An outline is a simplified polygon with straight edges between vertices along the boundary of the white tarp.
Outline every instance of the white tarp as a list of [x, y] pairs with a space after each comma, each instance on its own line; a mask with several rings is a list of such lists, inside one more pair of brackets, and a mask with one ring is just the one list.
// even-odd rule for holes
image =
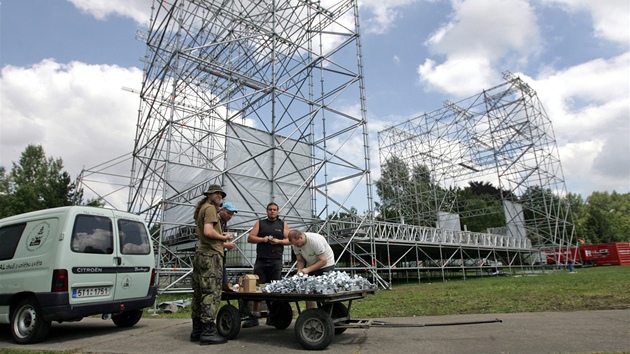
[[249, 223], [251, 228], [254, 219], [264, 217], [267, 204], [273, 201], [280, 206], [280, 214], [281, 218], [299, 219], [312, 217], [311, 198], [308, 181], [312, 172], [312, 165], [311, 150], [308, 144], [242, 125], [232, 124], [227, 134], [227, 154], [226, 173], [224, 177], [224, 188], [228, 196], [225, 200], [234, 204], [239, 211], [230, 222], [230, 226], [244, 229], [242, 223]]
[[503, 204], [504, 208], [504, 212], [506, 220], [507, 232], [507, 236], [520, 237], [526, 237], [526, 232], [525, 223], [522, 205], [505, 200]]

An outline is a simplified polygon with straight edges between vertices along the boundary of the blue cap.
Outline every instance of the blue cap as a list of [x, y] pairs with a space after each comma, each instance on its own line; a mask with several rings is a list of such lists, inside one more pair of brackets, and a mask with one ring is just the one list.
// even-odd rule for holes
[[232, 203], [228, 202], [226, 202], [222, 204], [221, 208], [223, 209], [227, 209], [229, 211], [236, 213], [238, 212], [235, 207], [234, 207]]

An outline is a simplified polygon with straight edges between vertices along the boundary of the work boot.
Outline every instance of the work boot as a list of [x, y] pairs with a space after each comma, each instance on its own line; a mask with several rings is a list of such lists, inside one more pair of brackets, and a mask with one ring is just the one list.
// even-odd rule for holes
[[190, 341], [193, 342], [199, 341], [202, 331], [202, 323], [200, 318], [192, 318], [193, 323], [193, 327], [192, 331], [190, 335]]
[[202, 332], [200, 337], [199, 344], [203, 345], [222, 344], [227, 343], [228, 340], [220, 335], [219, 334], [214, 323], [202, 323]]
[[258, 321], [259, 315], [259, 314], [255, 312], [252, 312], [248, 319], [243, 322], [242, 327], [243, 328], [249, 328], [254, 327], [259, 325], [259, 319]]

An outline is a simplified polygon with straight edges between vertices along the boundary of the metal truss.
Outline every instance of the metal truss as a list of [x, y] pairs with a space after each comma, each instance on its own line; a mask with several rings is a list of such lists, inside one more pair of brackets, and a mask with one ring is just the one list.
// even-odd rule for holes
[[[234, 251], [228, 252], [227, 261], [230, 273], [251, 272], [255, 251], [243, 238], [257, 219], [264, 217], [266, 204], [273, 201], [281, 205], [281, 216], [293, 227], [327, 235], [338, 259], [337, 268], [367, 275], [380, 286], [387, 289], [398, 272], [423, 274], [428, 270], [439, 270], [443, 278], [448, 270], [485, 271], [489, 260], [509, 267], [526, 265], [525, 254], [531, 251], [530, 239], [507, 235], [482, 234], [402, 223], [374, 222], [373, 202], [357, 1], [349, 0], [325, 2], [302, 0], [244, 1], [169, 0], [154, 2], [150, 30], [137, 36], [146, 44], [145, 65], [132, 161], [127, 210], [145, 215], [157, 246], [160, 291], [187, 291], [194, 240], [193, 206], [211, 183], [224, 185], [230, 202], [236, 198], [239, 212], [229, 226], [241, 236]], [[441, 185], [450, 185], [494, 170], [500, 177], [500, 187], [518, 192], [533, 184], [559, 192], [563, 187], [550, 125], [532, 90], [515, 77], [505, 84], [484, 92], [469, 102], [447, 103], [443, 109], [379, 133], [381, 161], [394, 154], [408, 161], [424, 161]], [[562, 206], [544, 198], [541, 203], [566, 219], [550, 219], [547, 212], [535, 217], [530, 230], [555, 241], [572, 235], [557, 235], [569, 220]], [[457, 200], [429, 191], [398, 202], [408, 204], [429, 201], [444, 211], [454, 212]], [[482, 209], [466, 212], [472, 216], [490, 211]], [[419, 213], [406, 221], [430, 217]], [[365, 208], [359, 215], [354, 207]]]
[[[502, 230], [511, 235], [529, 238], [537, 248], [547, 247], [562, 248], [576, 243], [569, 205], [563, 199], [566, 191], [552, 125], [534, 90], [519, 78], [508, 72], [504, 72], [504, 83], [457, 103], [446, 101], [441, 109], [412, 119], [379, 132], [379, 149], [382, 169], [392, 157], [399, 159], [412, 170], [422, 165], [430, 175], [423, 182], [404, 174], [392, 174], [392, 185], [404, 185], [415, 192], [394, 199], [389, 207], [395, 210], [405, 210], [404, 216], [398, 212], [396, 221], [421, 225], [419, 221], [428, 220], [437, 228], [438, 211], [461, 217], [472, 217], [494, 213], [505, 214], [507, 227], [493, 229]], [[471, 181], [485, 180], [497, 185], [502, 192], [503, 207], [492, 207], [462, 210], [468, 201], [457, 200], [456, 187]], [[407, 208], [415, 202], [419, 207]]]
[[[357, 2], [350, 0], [326, 2], [303, 0], [244, 1], [166, 0], [154, 2], [150, 30], [137, 36], [147, 44], [144, 73], [133, 157], [128, 210], [146, 215], [150, 226], [160, 228], [158, 241], [160, 268], [176, 268], [187, 261], [178, 258], [164, 245], [166, 240], [180, 239], [193, 224], [192, 215], [195, 204], [210, 183], [218, 183], [229, 189], [228, 196], [239, 200], [239, 212], [233, 227], [246, 230], [262, 217], [267, 203], [274, 201], [281, 206], [282, 217], [292, 227], [329, 234], [329, 221], [340, 213], [357, 216], [352, 206], [368, 207], [362, 219], [369, 220], [372, 215], [372, 199], [367, 128]], [[263, 192], [256, 194], [256, 184], [264, 185]]]

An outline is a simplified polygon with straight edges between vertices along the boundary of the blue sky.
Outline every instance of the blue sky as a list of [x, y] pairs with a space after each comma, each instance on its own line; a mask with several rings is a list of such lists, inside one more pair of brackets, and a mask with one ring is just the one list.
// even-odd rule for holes
[[[379, 178], [377, 132], [384, 127], [440, 108], [446, 99], [455, 102], [502, 83], [501, 74], [506, 69], [518, 75], [535, 89], [553, 124], [568, 191], [587, 197], [594, 191], [630, 193], [630, 3], [626, 0], [391, 0], [364, 0], [360, 3], [363, 58], [371, 143], [374, 178]], [[122, 87], [140, 89], [143, 65], [139, 59], [145, 52], [143, 43], [135, 39], [136, 30], [146, 30], [152, 0], [2, 0], [0, 8], [0, 165], [9, 168], [28, 144], [42, 144], [48, 156], [61, 157], [68, 172], [74, 177], [85, 167], [93, 167], [132, 150], [139, 98]]]

